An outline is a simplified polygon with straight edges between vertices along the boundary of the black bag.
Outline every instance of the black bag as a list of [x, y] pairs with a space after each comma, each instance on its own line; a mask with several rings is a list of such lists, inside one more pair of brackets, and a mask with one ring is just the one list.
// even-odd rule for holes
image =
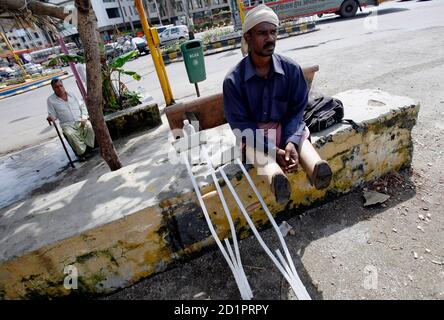
[[344, 108], [342, 102], [338, 99], [328, 96], [317, 93], [310, 95], [308, 103], [304, 112], [304, 120], [311, 133], [312, 132], [318, 132], [323, 130], [333, 125], [342, 122], [344, 114]]

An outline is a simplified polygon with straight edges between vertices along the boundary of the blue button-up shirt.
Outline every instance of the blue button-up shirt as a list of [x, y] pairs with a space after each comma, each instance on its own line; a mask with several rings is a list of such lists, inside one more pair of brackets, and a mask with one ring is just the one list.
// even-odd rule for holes
[[224, 80], [223, 87], [224, 108], [225, 116], [232, 129], [238, 129], [242, 131], [246, 129], [252, 129], [255, 133], [259, 123], [276, 122], [281, 123], [282, 129], [281, 149], [289, 142], [299, 145], [305, 125], [303, 118], [303, 113], [308, 101], [308, 88], [301, 67], [291, 59], [277, 54], [273, 54], [269, 74], [266, 78], [259, 76], [249, 56], [246, 57], [227, 74]]

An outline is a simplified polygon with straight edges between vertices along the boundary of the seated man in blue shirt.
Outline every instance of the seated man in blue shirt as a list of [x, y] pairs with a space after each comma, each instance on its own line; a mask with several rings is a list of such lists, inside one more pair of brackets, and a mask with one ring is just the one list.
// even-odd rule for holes
[[[321, 160], [309, 141], [309, 131], [303, 120], [304, 111], [308, 101], [308, 88], [301, 68], [297, 63], [290, 59], [274, 53], [277, 37], [277, 27], [280, 21], [274, 11], [265, 5], [259, 5], [247, 13], [243, 26], [242, 53], [246, 56], [227, 75], [223, 84], [224, 110], [226, 119], [235, 132], [244, 132], [249, 129], [253, 130], [255, 137], [253, 148], [258, 148], [257, 141], [263, 141], [263, 149], [266, 154], [271, 150], [275, 152], [277, 164], [283, 169], [272, 178], [271, 186], [279, 203], [283, 203], [288, 200], [290, 195], [290, 185], [287, 178], [282, 172], [291, 172], [296, 170], [300, 159], [306, 171], [314, 171], [308, 176], [317, 189], [326, 188], [330, 183], [332, 172], [326, 161]], [[313, 163], [311, 170], [307, 170], [303, 160], [298, 157], [304, 144], [304, 150], [308, 150], [307, 157], [313, 158], [309, 162]], [[274, 130], [275, 139], [265, 137], [270, 130]], [[265, 136], [257, 129], [264, 129]]]

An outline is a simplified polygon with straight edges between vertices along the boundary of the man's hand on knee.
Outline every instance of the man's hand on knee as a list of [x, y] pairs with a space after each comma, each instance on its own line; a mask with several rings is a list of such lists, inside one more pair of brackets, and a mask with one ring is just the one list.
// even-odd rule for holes
[[290, 142], [286, 145], [285, 150], [285, 161], [287, 162], [287, 166], [285, 169], [286, 172], [291, 172], [296, 171], [299, 163], [297, 149], [295, 145], [291, 142]]
[[279, 165], [280, 165], [284, 172], [289, 173], [297, 170], [297, 168], [299, 163], [298, 159], [298, 155], [296, 147], [293, 143], [289, 142], [286, 146], [285, 149], [277, 149], [276, 154], [276, 160]]

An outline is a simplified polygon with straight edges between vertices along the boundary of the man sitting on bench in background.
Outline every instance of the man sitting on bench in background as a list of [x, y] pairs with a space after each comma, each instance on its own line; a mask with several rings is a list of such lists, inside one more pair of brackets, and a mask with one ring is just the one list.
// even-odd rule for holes
[[[269, 176], [269, 182], [278, 203], [285, 203], [289, 200], [291, 189], [288, 179], [284, 173], [296, 171], [299, 161], [307, 173], [312, 184], [318, 189], [326, 188], [330, 184], [332, 173], [328, 163], [322, 160], [308, 140], [310, 133], [303, 120], [304, 111], [307, 104], [309, 91], [300, 66], [291, 59], [274, 53], [277, 36], [277, 28], [279, 24], [279, 20], [275, 12], [265, 5], [259, 5], [246, 14], [243, 26], [242, 51], [244, 57], [227, 75], [223, 84], [224, 112], [226, 118], [232, 129], [237, 129], [239, 133], [252, 128], [256, 139], [253, 147], [247, 143], [246, 147], [257, 148], [258, 141], [264, 141], [263, 149], [266, 155], [271, 149], [276, 155], [273, 168], [264, 174]], [[265, 136], [270, 135], [270, 130], [275, 130], [275, 141], [259, 135], [258, 129], [264, 129]], [[254, 163], [258, 162], [256, 151]]]
[[86, 159], [84, 155], [94, 147], [95, 135], [91, 124], [89, 120], [88, 112], [84, 103], [81, 105], [78, 100], [73, 94], [66, 92], [62, 82], [60, 79], [52, 79], [51, 84], [54, 93], [47, 98], [48, 115], [47, 120], [54, 123], [56, 119], [58, 119], [62, 128], [63, 133], [79, 159], [79, 161], [83, 161]]

